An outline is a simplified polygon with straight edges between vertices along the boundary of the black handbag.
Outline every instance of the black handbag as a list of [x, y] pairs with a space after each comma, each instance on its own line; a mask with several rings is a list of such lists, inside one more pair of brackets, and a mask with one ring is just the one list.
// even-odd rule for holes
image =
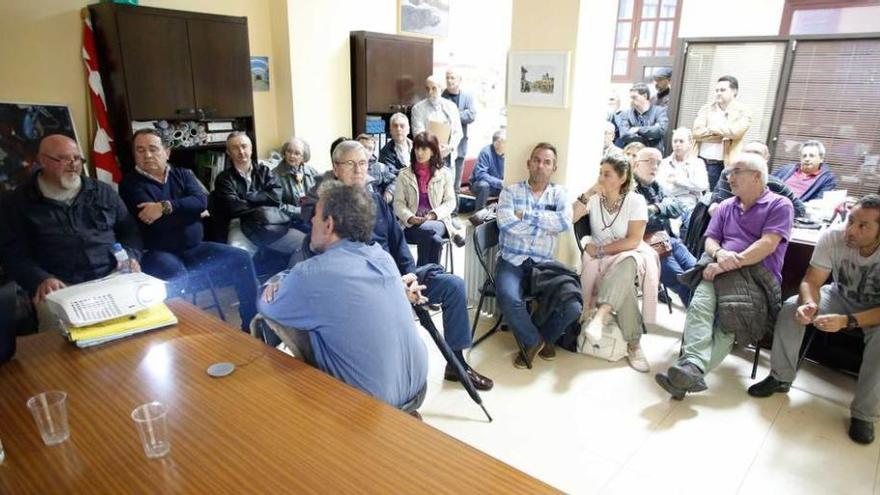
[[261, 206], [249, 210], [242, 214], [240, 218], [242, 231], [250, 241], [259, 246], [264, 247], [278, 240], [284, 236], [290, 228], [291, 218], [284, 212], [275, 206]]

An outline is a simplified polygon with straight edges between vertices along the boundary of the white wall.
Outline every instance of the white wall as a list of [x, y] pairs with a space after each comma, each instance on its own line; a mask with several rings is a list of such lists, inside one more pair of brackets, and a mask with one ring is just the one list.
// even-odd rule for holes
[[678, 36], [679, 38], [700, 37], [754, 36], [773, 36], [778, 35], [785, 0], [683, 0]]
[[367, 2], [353, 2], [349, 0], [288, 0], [288, 21], [291, 52], [290, 59], [291, 81], [293, 100], [293, 126], [295, 134], [309, 142], [312, 149], [312, 160], [310, 164], [321, 170], [330, 169], [329, 147], [333, 140], [340, 136], [351, 136], [351, 105], [349, 31], [362, 30], [392, 34], [396, 32], [397, 0], [371, 0]]

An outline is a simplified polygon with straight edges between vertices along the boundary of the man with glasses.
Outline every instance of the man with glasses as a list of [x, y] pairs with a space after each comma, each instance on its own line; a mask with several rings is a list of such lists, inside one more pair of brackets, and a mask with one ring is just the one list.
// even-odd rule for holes
[[[471, 346], [472, 339], [463, 280], [456, 275], [444, 272], [438, 264], [417, 268], [405, 239], [403, 230], [397, 221], [390, 204], [386, 203], [378, 193], [373, 192], [372, 198], [376, 204], [375, 223], [373, 229], [372, 241], [378, 244], [393, 257], [408, 292], [418, 293], [423, 289], [428, 302], [442, 306], [443, 327], [445, 340], [464, 367], [475, 387], [480, 390], [490, 390], [494, 384], [492, 380], [482, 375], [468, 365], [464, 358], [463, 351]], [[323, 180], [338, 180], [349, 186], [366, 187], [368, 162], [363, 146], [356, 141], [343, 141], [334, 148], [332, 154], [333, 168], [323, 176]], [[302, 213], [304, 219], [312, 219], [318, 199], [318, 185], [304, 198]], [[452, 366], [446, 366], [445, 379], [452, 381], [459, 380]], [[308, 236], [303, 244], [302, 251], [307, 258], [314, 255], [310, 249]], [[272, 282], [276, 283], [285, 276], [283, 272], [279, 278], [273, 278]]]
[[[700, 392], [707, 388], [704, 375], [719, 365], [730, 351], [737, 335], [757, 328], [763, 331], [772, 325], [781, 303], [780, 289], [782, 264], [793, 224], [793, 208], [791, 202], [767, 189], [767, 164], [759, 155], [744, 152], [736, 158], [728, 172], [728, 177], [734, 197], [723, 201], [713, 216], [705, 235], [705, 253], [696, 266], [695, 289], [686, 316], [681, 354], [678, 363], [669, 368], [667, 374], [656, 374], [655, 379], [674, 399], [681, 400], [688, 393]], [[764, 305], [765, 321], [760, 321], [760, 305]], [[731, 292], [736, 294], [737, 300], [728, 298]]]
[[38, 160], [40, 166], [30, 179], [15, 190], [5, 203], [4, 221], [9, 239], [2, 254], [3, 267], [32, 297], [37, 310], [39, 329], [44, 330], [59, 328], [59, 322], [44, 303], [47, 295], [66, 286], [101, 278], [117, 269], [118, 263], [111, 248], [118, 242], [128, 251], [131, 270], [138, 271], [142, 245], [135, 220], [117, 194], [110, 186], [82, 174], [84, 162], [77, 143], [69, 137], [56, 134], [44, 137], [40, 142]]

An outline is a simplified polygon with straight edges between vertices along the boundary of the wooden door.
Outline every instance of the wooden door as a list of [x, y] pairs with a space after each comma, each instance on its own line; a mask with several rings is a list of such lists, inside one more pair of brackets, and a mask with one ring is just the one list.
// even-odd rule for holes
[[400, 42], [396, 40], [384, 38], [376, 38], [368, 36], [365, 40], [366, 84], [366, 109], [368, 113], [394, 113], [397, 104], [401, 103], [398, 98], [398, 77], [401, 61], [397, 53]]
[[247, 23], [198, 19], [186, 20], [188, 25], [193, 85], [195, 89], [196, 106], [200, 112], [200, 118], [237, 117], [253, 115], [253, 103], [250, 70], [250, 58]]
[[433, 44], [431, 40], [414, 39], [410, 41], [398, 43], [399, 70], [397, 74], [397, 102], [410, 107], [427, 96], [425, 88], [425, 79], [433, 73]]
[[117, 18], [121, 55], [131, 120], [149, 120], [171, 118], [192, 118], [195, 105], [186, 21], [178, 17], [136, 12], [118, 11]]

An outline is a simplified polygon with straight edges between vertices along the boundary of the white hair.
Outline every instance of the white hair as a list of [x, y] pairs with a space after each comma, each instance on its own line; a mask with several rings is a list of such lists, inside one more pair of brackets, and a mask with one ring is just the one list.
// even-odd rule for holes
[[739, 165], [745, 169], [759, 171], [761, 183], [766, 187], [768, 180], [768, 168], [767, 163], [762, 156], [749, 152], [747, 152], [738, 154], [732, 164], [734, 166]]
[[689, 142], [693, 141], [693, 135], [691, 129], [686, 127], [679, 127], [674, 130], [672, 135], [674, 139], [677, 134], [679, 134], [686, 135]]

